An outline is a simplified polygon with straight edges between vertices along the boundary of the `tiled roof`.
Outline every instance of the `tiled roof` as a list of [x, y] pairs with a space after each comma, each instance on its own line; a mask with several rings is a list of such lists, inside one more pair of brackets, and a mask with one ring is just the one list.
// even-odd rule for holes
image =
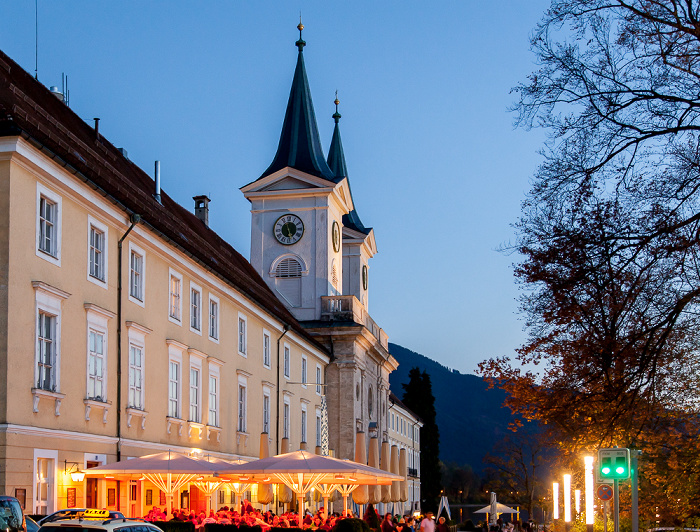
[[155, 185], [151, 177], [124, 156], [119, 150], [87, 124], [68, 107], [0, 50], [0, 137], [21, 136], [72, 173], [111, 198], [127, 212], [140, 214], [145, 224], [216, 274], [234, 288], [291, 328], [323, 352], [328, 353], [300, 325], [244, 257], [192, 213], [175, 202], [166, 193], [161, 192], [162, 205], [153, 198]]
[[417, 415], [409, 408], [390, 390], [389, 400], [394, 404], [398, 405], [406, 411], [410, 413], [417, 421], [422, 422], [422, 419]]

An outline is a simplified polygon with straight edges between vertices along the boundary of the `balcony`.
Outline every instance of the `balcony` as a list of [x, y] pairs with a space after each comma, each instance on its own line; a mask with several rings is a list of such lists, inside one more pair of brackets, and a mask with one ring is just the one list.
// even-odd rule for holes
[[349, 295], [342, 295], [338, 296], [322, 296], [321, 321], [352, 321], [364, 325], [383, 347], [388, 350], [388, 337], [385, 332], [381, 329], [371, 317], [359, 300], [355, 296]]

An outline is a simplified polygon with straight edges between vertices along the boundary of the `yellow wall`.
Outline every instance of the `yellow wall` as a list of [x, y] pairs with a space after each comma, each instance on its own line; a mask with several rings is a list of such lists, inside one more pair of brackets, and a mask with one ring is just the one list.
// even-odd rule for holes
[[[86, 453], [107, 454], [109, 462], [116, 457], [117, 317], [108, 320], [107, 383], [109, 406], [106, 424], [100, 410], [93, 408], [87, 422], [85, 403], [87, 379], [87, 303], [117, 314], [117, 241], [129, 227], [127, 216], [110, 201], [20, 140], [18, 146], [27, 156], [14, 152], [9, 163], [0, 145], [0, 371], [7, 360], [7, 385], [0, 392], [0, 417], [11, 427], [20, 427], [18, 434], [0, 433], [0, 459], [13, 458], [4, 481], [5, 467], [0, 467], [0, 482], [9, 495], [18, 487], [27, 487], [28, 507], [32, 497], [34, 448], [57, 450], [58, 507], [65, 503], [65, 488], [73, 482], [62, 473], [65, 460], [84, 463]], [[282, 333], [282, 323], [149, 230], [145, 224], [139, 224], [123, 244], [122, 403], [125, 407], [128, 396], [128, 321], [152, 330], [145, 337], [145, 428], [141, 429], [141, 418], [134, 416], [128, 428], [126, 411], [122, 408], [123, 457], [148, 454], [170, 448], [183, 450], [196, 448], [223, 456], [257, 457], [262, 427], [262, 390], [264, 380], [276, 384], [277, 339]], [[212, 358], [224, 362], [220, 370], [220, 442], [213, 433], [208, 441], [206, 428], [200, 440], [197, 429], [189, 436], [186, 422], [181, 436], [176, 425], [167, 433], [169, 339], [204, 354], [201, 393], [202, 424], [208, 423], [208, 363]], [[35, 413], [32, 391], [36, 361], [36, 280], [71, 294], [61, 303], [60, 393], [64, 394], [57, 417], [54, 399], [42, 397]], [[37, 182], [61, 197], [61, 266], [36, 256]], [[88, 243], [88, 214], [108, 227], [108, 289], [87, 281]], [[291, 448], [298, 448], [300, 440], [300, 400], [307, 400], [309, 448], [316, 446], [315, 412], [321, 401], [315, 387], [290, 384], [281, 376], [282, 388], [291, 392]], [[291, 331], [283, 340], [292, 347], [291, 382], [300, 382], [301, 354], [308, 356], [308, 382], [315, 382], [317, 362], [325, 373], [328, 357]], [[129, 300], [129, 242], [133, 242], [146, 252], [145, 308]], [[182, 275], [182, 325], [173, 324], [168, 318], [169, 267]], [[241, 370], [248, 375], [247, 437], [236, 433], [238, 374]], [[189, 325], [190, 280], [202, 288], [202, 335], [191, 332]], [[207, 338], [209, 293], [216, 295], [220, 300], [219, 344]], [[189, 370], [191, 354], [187, 349], [182, 354], [181, 417], [187, 420], [189, 409]], [[238, 312], [246, 315], [248, 328], [248, 357], [237, 354]], [[271, 370], [262, 367], [262, 328], [271, 332]], [[271, 388], [271, 446], [274, 453], [276, 388]], [[29, 428], [44, 430], [38, 439]], [[8, 289], [1, 279], [9, 271]], [[150, 214], [141, 213], [146, 223]]]

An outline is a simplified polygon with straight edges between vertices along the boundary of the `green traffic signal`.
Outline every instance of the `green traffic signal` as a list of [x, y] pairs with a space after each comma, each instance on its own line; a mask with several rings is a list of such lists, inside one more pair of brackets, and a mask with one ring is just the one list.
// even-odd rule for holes
[[599, 476], [603, 479], [617, 480], [630, 478], [630, 456], [629, 449], [614, 448], [612, 449], [599, 449], [598, 455]]

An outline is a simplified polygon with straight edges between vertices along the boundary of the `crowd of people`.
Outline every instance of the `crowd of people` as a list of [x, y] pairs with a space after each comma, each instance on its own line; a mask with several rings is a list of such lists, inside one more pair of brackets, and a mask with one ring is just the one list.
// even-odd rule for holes
[[[197, 529], [202, 528], [209, 523], [242, 526], [259, 526], [264, 530], [268, 530], [273, 527], [288, 528], [299, 528], [317, 530], [329, 532], [340, 519], [355, 517], [349, 509], [346, 514], [332, 513], [326, 517], [323, 508], [319, 509], [317, 513], [313, 514], [307, 510], [306, 515], [300, 520], [298, 514], [294, 512], [286, 512], [278, 516], [270, 511], [264, 512], [255, 509], [248, 500], [243, 499], [240, 510], [233, 507], [223, 506], [218, 511], [210, 510], [208, 513], [185, 509], [174, 509], [171, 515], [167, 516], [167, 510], [154, 506], [144, 518], [150, 522], [163, 521], [169, 521], [192, 522]], [[443, 516], [435, 523], [432, 512], [428, 512], [421, 518], [417, 519], [410, 515], [401, 516], [387, 513], [382, 520], [375, 509], [370, 505], [362, 518], [372, 527], [372, 523], [380, 523], [381, 532], [450, 532]]]

